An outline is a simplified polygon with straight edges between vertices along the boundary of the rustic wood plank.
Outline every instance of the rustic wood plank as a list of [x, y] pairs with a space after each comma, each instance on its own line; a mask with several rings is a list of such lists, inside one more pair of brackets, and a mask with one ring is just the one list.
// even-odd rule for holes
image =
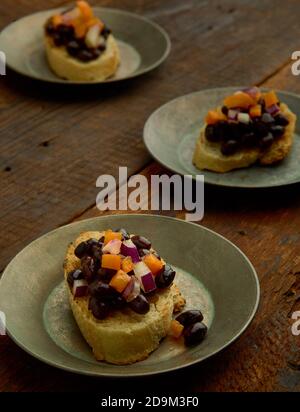
[[[251, 192], [207, 187], [205, 195], [206, 212], [201, 224], [224, 235], [245, 251], [257, 270], [260, 278], [262, 293], [259, 312], [249, 329], [234, 345], [203, 366], [194, 367], [191, 381], [195, 389], [229, 391], [290, 390], [300, 390], [300, 374], [295, 369], [300, 367], [299, 358], [296, 354], [300, 344], [290, 331], [291, 322], [290, 317], [293, 312], [300, 309], [300, 263], [299, 250], [300, 236], [297, 229], [300, 223], [299, 209], [300, 205], [300, 194], [293, 188], [261, 191], [255, 195]], [[154, 163], [142, 173], [150, 179], [150, 175], [168, 172], [158, 164]], [[79, 218], [99, 215], [99, 211], [95, 207]], [[175, 216], [175, 212], [166, 214]], [[183, 218], [183, 213], [179, 213], [179, 217]]]
[[[253, 192], [241, 191], [228, 193], [228, 190], [206, 187], [206, 213], [202, 224], [224, 235], [245, 251], [257, 270], [260, 278], [262, 292], [259, 312], [250, 327], [240, 339], [220, 354], [205, 363], [171, 375], [172, 379], [168, 380], [158, 377], [149, 380], [151, 387], [158, 388], [163, 383], [166, 389], [180, 390], [182, 380], [188, 376], [191, 390], [220, 391], [283, 391], [300, 389], [299, 373], [296, 369], [300, 366], [297, 355], [298, 341], [290, 332], [290, 316], [293, 311], [300, 309], [299, 299], [300, 293], [300, 259], [298, 254], [300, 239], [298, 231], [300, 198], [298, 193], [290, 189], [264, 191], [258, 196], [253, 196]], [[11, 388], [11, 382], [17, 380], [17, 388], [23, 390], [96, 390], [98, 383], [97, 379], [82, 379], [48, 367], [31, 358], [7, 340], [4, 351], [0, 351], [0, 370], [8, 381], [3, 383], [1, 389]], [[169, 173], [163, 168], [154, 162], [141, 173], [149, 178], [154, 174]], [[17, 359], [16, 367], [11, 370], [1, 371], [2, 355], [9, 359]], [[79, 219], [102, 215], [96, 208], [92, 208], [79, 217]], [[25, 384], [23, 367], [29, 363], [29, 378]], [[42, 377], [41, 383], [36, 386], [33, 379], [38, 370]], [[166, 214], [183, 218], [183, 213], [171, 212]], [[108, 389], [108, 383], [104, 380], [100, 387]], [[125, 385], [132, 386], [132, 379]], [[139, 388], [139, 383], [135, 382], [136, 387]], [[141, 387], [146, 383], [143, 379]]]
[[[180, 0], [166, 1], [128, 1], [124, 3], [119, 0], [103, 2], [114, 7], [122, 7], [148, 15], [166, 27], [173, 41], [173, 50], [169, 59], [160, 69], [142, 78], [113, 87], [75, 90], [51, 87], [24, 79], [11, 73], [1, 83], [0, 120], [1, 124], [0, 193], [2, 206], [1, 225], [6, 234], [0, 241], [0, 268], [4, 267], [11, 257], [26, 244], [39, 235], [70, 220], [94, 203], [96, 190], [94, 183], [98, 175], [104, 173], [114, 174], [118, 165], [128, 165], [130, 174], [140, 170], [150, 159], [141, 140], [142, 129], [145, 121], [151, 112], [161, 104], [176, 96], [202, 88], [237, 83], [257, 83], [270, 74], [287, 59], [292, 49], [296, 48], [300, 29], [298, 24], [296, 11], [300, 7], [297, 1], [289, 0], [290, 7], [283, 8], [280, 1], [274, 1], [271, 9], [267, 1], [213, 1], [209, 2], [189, 0], [183, 4]], [[0, 23], [2, 27], [11, 18], [48, 6], [48, 2], [20, 0], [14, 17], [11, 8], [5, 7], [6, 1], [0, 3], [4, 14]], [[52, 0], [51, 6], [65, 3]], [[257, 25], [262, 19], [265, 23]]]
[[[295, 93], [299, 93], [300, 91], [300, 76], [294, 76], [292, 73], [291, 68], [294, 61], [290, 60], [281, 70], [265, 82], [265, 87], [276, 88], [282, 90], [289, 91]], [[300, 49], [299, 48], [299, 47], [295, 49], [296, 50]]]

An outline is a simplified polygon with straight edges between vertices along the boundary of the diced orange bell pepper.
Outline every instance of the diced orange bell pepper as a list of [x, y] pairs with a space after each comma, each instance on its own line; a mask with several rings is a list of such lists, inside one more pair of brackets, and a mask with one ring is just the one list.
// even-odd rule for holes
[[109, 284], [112, 287], [117, 291], [120, 293], [122, 293], [128, 284], [131, 278], [128, 274], [121, 270], [119, 270], [112, 278]]
[[120, 270], [121, 266], [121, 259], [120, 255], [103, 254], [102, 257], [101, 264], [102, 268], [117, 270]]
[[52, 22], [55, 27], [57, 27], [59, 25], [63, 23], [63, 19], [61, 15], [54, 15], [52, 18]]
[[224, 100], [224, 105], [230, 109], [233, 108], [243, 108], [247, 109], [248, 107], [256, 104], [256, 101], [249, 94], [242, 92], [238, 92], [231, 96], [226, 97]]
[[262, 109], [261, 105], [256, 105], [251, 107], [249, 113], [251, 117], [260, 117], [262, 113]]
[[78, 38], [83, 38], [85, 35], [87, 31], [87, 26], [84, 22], [78, 21], [74, 21], [73, 25], [74, 27], [75, 32], [75, 36]]
[[223, 113], [216, 110], [213, 110], [209, 111], [205, 119], [206, 124], [214, 124], [222, 120], [226, 120], [226, 117]]
[[151, 253], [146, 255], [145, 255], [143, 259], [144, 263], [148, 266], [153, 275], [155, 276], [160, 273], [164, 266], [164, 263], [153, 254]]
[[264, 95], [264, 100], [267, 108], [273, 105], [278, 103], [279, 100], [275, 92], [275, 91], [272, 90]]
[[171, 336], [177, 339], [181, 336], [184, 329], [184, 327], [181, 323], [176, 320], [172, 320], [171, 323], [171, 325], [169, 333]]
[[133, 270], [134, 266], [134, 265], [130, 256], [127, 257], [122, 260], [122, 262], [121, 267], [124, 272], [128, 273]]
[[114, 232], [111, 230], [106, 230], [104, 234], [104, 243], [105, 245], [110, 241], [115, 239], [122, 240], [122, 233], [120, 232]]
[[81, 1], [77, 1], [77, 6], [81, 12], [81, 14], [84, 20], [87, 21], [93, 18], [93, 13], [92, 9], [88, 3], [86, 1], [80, 0]]

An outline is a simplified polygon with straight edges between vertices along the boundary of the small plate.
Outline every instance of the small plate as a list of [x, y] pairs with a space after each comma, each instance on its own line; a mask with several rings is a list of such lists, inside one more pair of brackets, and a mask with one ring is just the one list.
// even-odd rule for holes
[[[96, 7], [94, 9], [95, 15], [100, 17], [112, 31], [119, 45], [121, 56], [121, 63], [116, 75], [103, 82], [112, 82], [132, 78], [150, 71], [160, 65], [168, 56], [171, 46], [170, 40], [166, 32], [157, 24], [145, 18], [135, 14], [115, 9]], [[46, 21], [51, 15], [61, 12], [67, 8], [59, 8], [32, 14], [20, 19], [6, 27], [0, 34], [0, 50], [6, 54], [6, 62], [9, 67], [19, 73], [33, 78], [49, 82], [69, 84], [78, 84], [103, 83], [98, 81], [92, 82], [82, 81], [78, 82], [61, 79], [52, 72], [47, 62], [43, 39], [43, 28]]]
[[[0, 310], [6, 314], [8, 332], [15, 342], [30, 354], [49, 364], [65, 370], [88, 375], [117, 377], [151, 375], [179, 369], [199, 362], [215, 354], [235, 340], [247, 327], [254, 316], [258, 306], [259, 296], [259, 283], [255, 270], [247, 258], [237, 247], [221, 236], [203, 227], [180, 220], [166, 217], [149, 215], [118, 215], [90, 219], [74, 223], [55, 230], [34, 241], [16, 256], [6, 269], [0, 282]], [[67, 301], [67, 292], [62, 281], [63, 275], [62, 267], [67, 245], [77, 237], [81, 231], [100, 230], [124, 226], [132, 233], [140, 233], [148, 237], [166, 260], [177, 269], [176, 281], [187, 301], [187, 308], [202, 308], [204, 319], [209, 328], [207, 337], [198, 347], [186, 348], [183, 343], [168, 338], [164, 339], [159, 348], [150, 355], [148, 359], [128, 366], [116, 366], [95, 360], [89, 347], [82, 337], [73, 317]]]
[[[171, 170], [179, 174], [204, 175], [206, 183], [222, 186], [245, 188], [263, 188], [287, 185], [300, 182], [300, 170], [299, 166], [300, 150], [299, 122], [297, 122], [293, 146], [290, 155], [277, 165], [265, 167], [258, 165], [225, 173], [218, 173], [196, 169], [192, 162], [194, 149], [207, 111], [220, 105], [224, 97], [242, 88], [236, 87], [224, 88], [208, 89], [183, 96], [169, 102], [161, 107], [152, 114], [146, 123], [144, 130], [144, 141], [148, 150], [155, 159]], [[278, 97], [289, 106], [292, 111], [300, 118], [300, 96], [290, 93], [278, 91]]]

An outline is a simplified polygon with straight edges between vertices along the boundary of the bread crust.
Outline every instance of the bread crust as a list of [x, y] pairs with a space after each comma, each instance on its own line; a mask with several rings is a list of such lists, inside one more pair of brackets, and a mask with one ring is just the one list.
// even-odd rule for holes
[[114, 75], [120, 63], [120, 55], [119, 48], [114, 37], [111, 33], [107, 40], [106, 49], [98, 58], [89, 62], [83, 62], [69, 55], [65, 47], [66, 46], [57, 47], [55, 46], [51, 37], [46, 35], [45, 38], [45, 46], [48, 63], [55, 74], [59, 77], [73, 81], [102, 81]]
[[296, 124], [296, 115], [290, 110], [286, 104], [281, 103], [281, 107], [282, 113], [289, 119], [289, 124], [286, 126], [284, 135], [274, 141], [270, 148], [264, 151], [255, 148], [253, 149], [243, 149], [232, 155], [228, 156], [224, 156], [220, 150], [220, 144], [208, 142], [205, 136], [205, 126], [201, 129], [194, 153], [193, 160], [194, 165], [199, 169], [206, 169], [221, 173], [224, 173], [234, 169], [248, 167], [257, 162], [262, 165], [270, 165], [278, 162], [284, 159], [288, 154], [291, 148]]
[[119, 365], [124, 365], [133, 363], [144, 359], [159, 346], [161, 339], [167, 335], [170, 327], [173, 312], [179, 311], [183, 308], [185, 301], [174, 283], [169, 289], [158, 291], [150, 300], [150, 311], [145, 315], [140, 315], [127, 308], [121, 311], [117, 311], [110, 314], [105, 320], [97, 320], [88, 308], [88, 297], [74, 298], [68, 285], [67, 280], [67, 275], [70, 271], [80, 267], [80, 261], [74, 254], [75, 247], [81, 242], [90, 238], [100, 238], [103, 233], [99, 232], [84, 232], [79, 235], [75, 242], [69, 245], [64, 263], [64, 274], [66, 287], [68, 291], [70, 305], [75, 319], [80, 329], [83, 336], [92, 349], [95, 357], [97, 360]]

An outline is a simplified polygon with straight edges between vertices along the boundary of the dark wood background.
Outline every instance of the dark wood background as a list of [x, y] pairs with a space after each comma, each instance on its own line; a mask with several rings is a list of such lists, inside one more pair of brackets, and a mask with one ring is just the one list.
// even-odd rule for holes
[[[78, 219], [99, 215], [95, 208], [96, 178], [103, 173], [116, 175], [118, 166], [128, 166], [130, 174], [142, 173], [148, 176], [167, 172], [151, 159], [142, 142], [142, 132], [145, 121], [155, 108], [175, 97], [204, 88], [237, 85], [263, 85], [300, 93], [300, 78], [292, 76], [290, 68], [292, 51], [300, 49], [300, 2], [296, 0], [210, 0], [98, 0], [91, 4], [126, 9], [149, 17], [166, 28], [172, 39], [172, 51], [168, 60], [158, 69], [144, 77], [109, 87], [71, 88], [49, 86], [23, 78], [9, 71], [7, 76], [0, 79], [0, 231], [0, 271], [29, 242], [51, 229]], [[201, 224], [224, 235], [240, 247], [249, 257], [257, 269], [261, 284], [261, 302], [258, 314], [246, 333], [226, 350], [206, 362], [179, 372], [160, 377], [126, 381], [125, 387], [177, 390], [222, 391], [298, 391], [300, 387], [300, 339], [290, 334], [291, 314], [300, 308], [300, 201], [299, 184], [286, 188], [254, 191], [230, 190], [207, 186], [205, 193], [205, 216]], [[89, 378], [70, 374], [47, 366], [23, 352], [7, 337], [0, 337], [0, 391], [53, 391], [108, 390], [114, 381]], [[12, 21], [32, 12], [68, 3], [59, 0], [8, 0], [0, 0], [0, 30]]]

